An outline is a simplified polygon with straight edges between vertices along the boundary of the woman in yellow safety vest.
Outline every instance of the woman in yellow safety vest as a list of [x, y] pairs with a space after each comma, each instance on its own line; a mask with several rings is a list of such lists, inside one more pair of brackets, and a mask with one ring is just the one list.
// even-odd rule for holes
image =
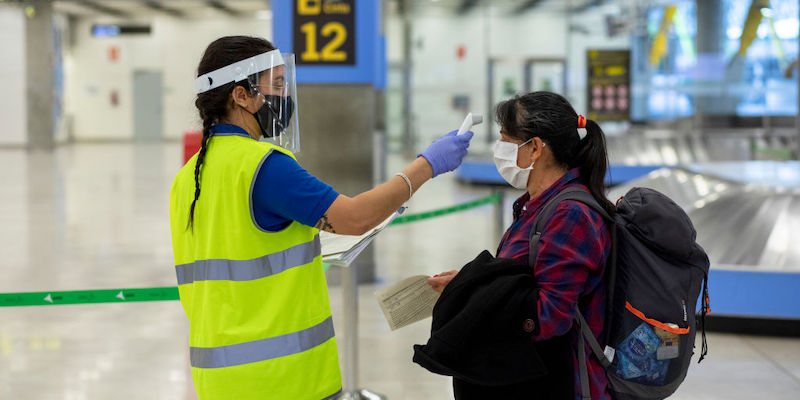
[[426, 180], [457, 168], [466, 154], [472, 134], [456, 135], [454, 131], [436, 140], [400, 173], [379, 186], [352, 198], [339, 193], [301, 168], [292, 152], [299, 147], [294, 59], [292, 54], [281, 54], [269, 41], [260, 38], [237, 36], [221, 38], [209, 44], [198, 67], [196, 107], [204, 124], [201, 150], [182, 168], [173, 181], [170, 198], [170, 217], [175, 263], [181, 301], [190, 323], [190, 365], [199, 399], [329, 399], [337, 396], [342, 388], [330, 308], [320, 252], [319, 230], [352, 235], [364, 234], [397, 210]]

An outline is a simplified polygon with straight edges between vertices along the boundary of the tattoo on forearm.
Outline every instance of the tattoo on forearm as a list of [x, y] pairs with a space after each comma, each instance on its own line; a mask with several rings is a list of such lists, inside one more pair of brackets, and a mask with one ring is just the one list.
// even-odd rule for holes
[[324, 214], [315, 226], [318, 229], [326, 231], [332, 233], [336, 233], [331, 223], [330, 223], [326, 214]]

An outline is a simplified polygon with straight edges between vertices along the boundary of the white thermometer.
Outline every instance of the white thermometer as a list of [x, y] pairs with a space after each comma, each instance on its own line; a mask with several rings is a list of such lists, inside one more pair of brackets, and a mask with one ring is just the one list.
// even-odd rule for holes
[[482, 115], [469, 113], [464, 120], [461, 125], [456, 135], [460, 135], [468, 131], [472, 126], [476, 125], [481, 124], [483, 120]]

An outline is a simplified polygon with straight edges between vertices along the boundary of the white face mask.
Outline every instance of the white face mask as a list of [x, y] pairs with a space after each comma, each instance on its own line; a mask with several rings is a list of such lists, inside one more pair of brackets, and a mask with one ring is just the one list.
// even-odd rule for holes
[[526, 168], [520, 168], [517, 164], [518, 149], [533, 140], [531, 139], [519, 145], [512, 143], [499, 140], [494, 144], [493, 154], [494, 162], [498, 171], [501, 175], [509, 184], [518, 189], [525, 189], [530, 173], [533, 168], [533, 161], [530, 166]]

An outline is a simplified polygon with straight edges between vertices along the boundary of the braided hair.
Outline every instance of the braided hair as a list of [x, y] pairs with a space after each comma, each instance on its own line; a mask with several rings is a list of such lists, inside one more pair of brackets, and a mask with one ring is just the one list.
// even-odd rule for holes
[[[195, 178], [195, 193], [190, 208], [187, 229], [193, 229], [194, 223], [194, 211], [201, 192], [201, 174], [204, 167], [204, 162], [209, 146], [212, 127], [220, 122], [234, 106], [231, 94], [235, 86], [242, 86], [250, 90], [246, 81], [228, 83], [211, 90], [198, 94], [195, 104], [203, 124], [201, 147], [196, 162], [194, 174]], [[228, 36], [216, 40], [208, 46], [199, 64], [197, 72], [199, 76], [237, 62], [276, 49], [271, 43], [263, 38], [243, 36]]]

